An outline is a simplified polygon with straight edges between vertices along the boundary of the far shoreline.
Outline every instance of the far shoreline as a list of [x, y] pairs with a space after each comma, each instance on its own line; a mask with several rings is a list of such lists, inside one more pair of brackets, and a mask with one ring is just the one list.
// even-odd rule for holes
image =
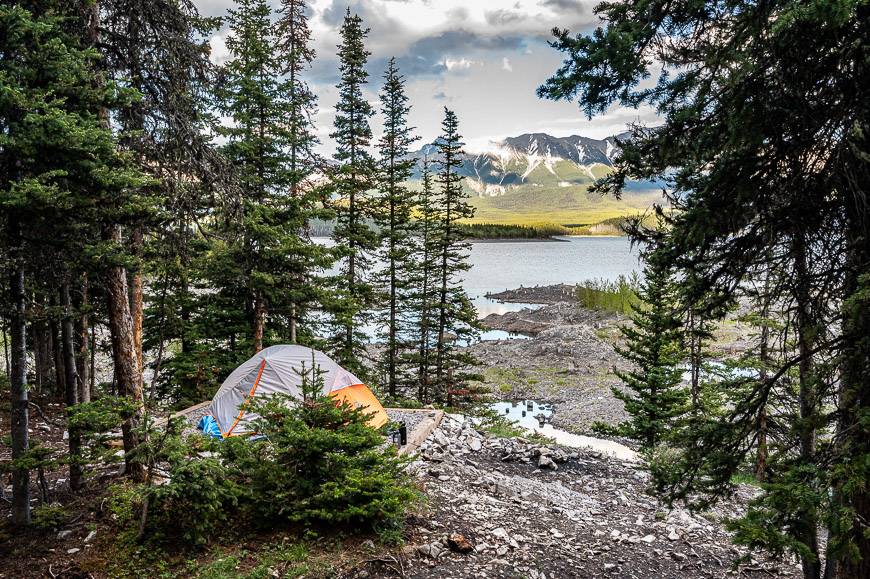
[[565, 243], [570, 242], [570, 238], [624, 238], [628, 236], [622, 235], [604, 234], [600, 235], [590, 234], [571, 234], [573, 235], [556, 236], [543, 238], [512, 238], [508, 237], [492, 238], [466, 238], [472, 243], [500, 243], [523, 242], [550, 242]]

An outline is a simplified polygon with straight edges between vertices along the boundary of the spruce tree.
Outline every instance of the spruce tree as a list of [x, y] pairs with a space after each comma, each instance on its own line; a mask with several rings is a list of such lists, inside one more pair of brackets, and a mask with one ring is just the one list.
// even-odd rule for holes
[[435, 320], [435, 305], [437, 301], [437, 275], [439, 264], [439, 241], [437, 235], [438, 216], [431, 164], [428, 157], [424, 157], [422, 164], [421, 183], [416, 203], [418, 215], [414, 237], [414, 251], [410, 259], [413, 269], [413, 289], [410, 296], [410, 301], [416, 323], [415, 332], [416, 337], [414, 349], [406, 354], [409, 364], [416, 368], [417, 400], [422, 403], [428, 403], [430, 399], [430, 385], [433, 381], [434, 367], [434, 352], [436, 343]]
[[337, 224], [333, 235], [342, 263], [338, 289], [342, 300], [341, 307], [335, 314], [341, 331], [335, 338], [337, 360], [353, 372], [365, 374], [365, 369], [359, 358], [365, 337], [359, 329], [370, 319], [370, 310], [374, 304], [375, 294], [370, 280], [371, 256], [377, 245], [378, 237], [367, 221], [374, 215], [374, 201], [370, 192], [376, 184], [376, 165], [368, 150], [372, 136], [369, 120], [374, 111], [363, 93], [369, 77], [365, 69], [369, 53], [363, 44], [369, 30], [363, 27], [361, 18], [348, 9], [341, 28], [342, 41], [339, 46], [340, 80], [337, 86], [339, 93], [332, 137], [336, 143], [335, 159], [339, 165], [332, 172], [332, 183], [336, 196]]
[[460, 225], [460, 221], [472, 218], [475, 210], [468, 202], [459, 171], [463, 158], [462, 143], [457, 116], [453, 111], [445, 107], [442, 134], [436, 142], [438, 171], [436, 181], [439, 188], [436, 204], [438, 215], [433, 233], [437, 241], [437, 263], [436, 278], [437, 296], [434, 306], [435, 329], [437, 334], [434, 383], [438, 391], [429, 394], [444, 400], [449, 397], [451, 391], [471, 377], [467, 370], [476, 364], [474, 358], [459, 347], [463, 343], [470, 343], [477, 335], [478, 324], [476, 313], [461, 285], [460, 275], [470, 268], [468, 257], [470, 246]]
[[641, 303], [633, 305], [632, 324], [620, 327], [626, 346], [616, 349], [632, 366], [632, 370], [616, 372], [626, 389], [612, 388], [614, 396], [623, 402], [631, 420], [618, 425], [616, 431], [620, 434], [639, 441], [645, 450], [651, 450], [667, 439], [676, 425], [676, 419], [687, 411], [687, 393], [683, 385], [683, 370], [681, 366], [686, 354], [683, 344], [684, 337], [677, 311], [674, 281], [669, 270], [652, 253], [647, 259], [645, 278], [638, 293]]
[[310, 69], [315, 58], [308, 21], [306, 0], [282, 0], [278, 30], [280, 55], [284, 63], [284, 80], [280, 88], [287, 100], [287, 125], [286, 146], [289, 195], [287, 202], [291, 210], [291, 221], [298, 227], [297, 234], [300, 241], [289, 255], [287, 265], [292, 281], [285, 289], [289, 310], [286, 314], [289, 333], [287, 337], [290, 343], [313, 341], [314, 320], [306, 316], [310, 311], [323, 308], [323, 303], [328, 303], [324, 280], [316, 278], [315, 272], [326, 269], [332, 265], [332, 252], [320, 245], [310, 242], [309, 221], [313, 218], [331, 216], [324, 208], [326, 199], [323, 188], [317, 185], [315, 177], [324, 164], [314, 149], [319, 142], [313, 120], [317, 113], [317, 98], [303, 77]]
[[[577, 100], [588, 115], [604, 111], [618, 100], [628, 106], [649, 105], [659, 110], [665, 123], [653, 129], [638, 128], [623, 149], [614, 171], [597, 189], [620, 194], [627, 178], [665, 180], [667, 200], [677, 209], [669, 216], [663, 254], [686, 283], [680, 285], [681, 303], [702, 305], [709, 319], [721, 319], [735, 300], [744, 296], [748, 280], [771, 258], [784, 275], [777, 316], [792, 329], [774, 366], [723, 413], [698, 422], [680, 448], [681, 456], [666, 492], [669, 499], [715, 499], [731, 494], [731, 477], [757, 449], [758, 422], [769, 406], [778, 407], [777, 394], [790, 391], [794, 411], [777, 415], [777, 427], [788, 435], [781, 457], [767, 459], [767, 484], [735, 537], [753, 546], [800, 556], [805, 577], [834, 579], [870, 576], [870, 489], [864, 482], [870, 478], [870, 373], [870, 290], [870, 224], [865, 194], [870, 177], [870, 111], [863, 87], [870, 72], [865, 47], [870, 28], [870, 9], [865, 2], [806, 2], [794, 0], [770, 3], [739, 1], [700, 11], [685, 4], [652, 5], [644, 0], [601, 4], [597, 10], [605, 24], [588, 36], [558, 30], [553, 46], [567, 54], [564, 65], [538, 90], [542, 97]], [[638, 86], [653, 64], [675, 74], [663, 75], [653, 91]], [[824, 554], [818, 538], [823, 530], [829, 535]]]
[[309, 119], [315, 100], [298, 74], [310, 64], [305, 23], [298, 20], [301, 8], [297, 2], [289, 4], [278, 27], [272, 27], [272, 13], [265, 0], [242, 0], [229, 16], [230, 36], [227, 42], [232, 58], [225, 64], [223, 85], [220, 92], [222, 108], [233, 120], [233, 126], [220, 129], [228, 141], [223, 150], [232, 163], [240, 184], [240, 197], [237, 212], [225, 215], [222, 233], [223, 241], [214, 255], [215, 262], [210, 271], [221, 290], [220, 303], [232, 311], [234, 299], [245, 306], [229, 319], [224, 315], [231, 341], [239, 339], [242, 343], [228, 345], [243, 357], [261, 349], [267, 341], [278, 338], [296, 340], [299, 321], [320, 294], [310, 279], [314, 268], [328, 265], [324, 250], [311, 243], [307, 236], [308, 222], [316, 200], [311, 178], [315, 168], [315, 158], [312, 149], [316, 142]]
[[412, 236], [414, 225], [412, 220], [415, 207], [415, 194], [406, 186], [417, 160], [410, 153], [410, 146], [419, 139], [412, 134], [413, 128], [408, 126], [407, 119], [410, 109], [405, 91], [405, 80], [396, 67], [395, 58], [391, 58], [384, 76], [384, 85], [380, 95], [381, 111], [384, 117], [384, 133], [379, 142], [380, 151], [378, 185], [381, 206], [375, 219], [383, 234], [381, 258], [385, 266], [376, 279], [378, 290], [386, 294], [386, 310], [380, 318], [380, 324], [387, 332], [386, 346], [381, 365], [385, 371], [387, 392], [395, 398], [399, 384], [407, 381], [400, 367], [401, 350], [406, 340], [410, 313], [408, 309], [413, 271], [410, 261], [416, 243]]

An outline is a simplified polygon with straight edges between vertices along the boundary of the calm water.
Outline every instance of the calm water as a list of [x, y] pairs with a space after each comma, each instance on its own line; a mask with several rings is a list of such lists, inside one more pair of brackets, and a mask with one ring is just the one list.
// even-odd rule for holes
[[[501, 303], [484, 297], [488, 293], [494, 293], [523, 286], [550, 285], [565, 283], [571, 284], [593, 279], [615, 280], [621, 275], [628, 276], [639, 269], [638, 252], [632, 250], [629, 239], [622, 237], [571, 237], [553, 241], [479, 242], [473, 244], [470, 256], [471, 269], [463, 275], [463, 284], [480, 317], [541, 306], [532, 304], [514, 303]], [[482, 333], [481, 338], [485, 340], [525, 338], [519, 335], [511, 335], [503, 331], [491, 330]]]
[[[623, 237], [566, 237], [556, 241], [505, 241], [473, 243], [469, 259], [472, 268], [463, 274], [462, 283], [481, 319], [492, 313], [500, 314], [510, 311], [518, 311], [526, 307], [539, 307], [532, 304], [500, 303], [487, 299], [484, 294], [537, 285], [572, 284], [594, 279], [616, 280], [621, 274], [627, 276], [640, 269], [638, 251], [631, 248], [630, 239]], [[487, 331], [482, 334], [481, 339], [523, 338], [501, 331]], [[327, 238], [316, 238], [317, 243], [331, 245], [331, 240]]]
[[472, 299], [488, 292], [498, 292], [523, 286], [548, 285], [564, 283], [571, 284], [593, 279], [615, 280], [621, 275], [627, 276], [639, 269], [638, 254], [637, 250], [632, 251], [629, 239], [624, 237], [571, 237], [556, 241], [487, 242], [473, 243], [470, 257], [471, 269], [464, 275], [463, 284]]
[[553, 411], [550, 405], [533, 400], [524, 400], [520, 401], [500, 402], [489, 405], [493, 410], [511, 422], [528, 430], [539, 433], [553, 439], [559, 444], [570, 447], [579, 448], [589, 448], [615, 457], [622, 460], [631, 461], [637, 461], [637, 453], [630, 448], [617, 442], [581, 435], [574, 434], [554, 427], [549, 423]]

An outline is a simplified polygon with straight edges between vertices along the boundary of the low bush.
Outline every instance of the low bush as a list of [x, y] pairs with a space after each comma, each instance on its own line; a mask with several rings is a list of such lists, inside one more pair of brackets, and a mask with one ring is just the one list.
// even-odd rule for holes
[[407, 461], [397, 456], [394, 446], [386, 445], [382, 434], [367, 425], [368, 416], [363, 409], [353, 408], [347, 404], [337, 405], [332, 398], [322, 395], [318, 380], [306, 380], [303, 386], [303, 400], [278, 395], [254, 404], [251, 410], [259, 416], [251, 425], [259, 436], [254, 440], [237, 439], [225, 441], [223, 454], [238, 476], [248, 481], [248, 499], [260, 520], [293, 522], [308, 524], [322, 522], [368, 526], [396, 523], [402, 519], [406, 508], [416, 495], [404, 470]]
[[639, 281], [635, 273], [630, 279], [622, 275], [614, 282], [603, 280], [595, 280], [587, 281], [577, 285], [576, 293], [578, 302], [587, 309], [606, 311], [628, 315], [632, 313], [634, 307], [640, 307], [641, 301], [637, 295]]
[[159, 451], [151, 451], [150, 480], [145, 484], [117, 487], [109, 506], [115, 521], [126, 529], [127, 537], [201, 545], [231, 529], [236, 536], [252, 523], [268, 528], [325, 523], [342, 525], [349, 529], [375, 530], [383, 536], [397, 534], [409, 505], [419, 496], [404, 470], [408, 460], [398, 457], [394, 446], [386, 444], [382, 433], [368, 426], [366, 412], [323, 395], [318, 381], [305, 381], [302, 400], [277, 395], [251, 404], [248, 409], [256, 436], [214, 441], [197, 436], [183, 439], [166, 431], [149, 436]]
[[[164, 484], [147, 485], [142, 496], [148, 501], [150, 513], [145, 530], [164, 534], [168, 538], [179, 538], [190, 544], [206, 544], [210, 538], [228, 525], [235, 526], [239, 523], [239, 499], [244, 494], [243, 482], [227, 475], [227, 468], [217, 456], [210, 452], [198, 452], [197, 447], [177, 438], [165, 446], [165, 454], [168, 465], [166, 477], [159, 481]], [[178, 517], [179, 513], [187, 513], [185, 517]]]

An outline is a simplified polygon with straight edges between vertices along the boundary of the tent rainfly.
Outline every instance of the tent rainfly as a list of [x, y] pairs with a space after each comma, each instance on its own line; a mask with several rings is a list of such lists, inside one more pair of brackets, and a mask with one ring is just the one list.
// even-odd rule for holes
[[370, 390], [359, 379], [321, 352], [297, 345], [276, 345], [262, 350], [241, 365], [227, 377], [213, 398], [208, 410], [216, 422], [222, 437], [234, 436], [251, 433], [248, 424], [256, 416], [247, 411], [252, 399], [280, 393], [302, 398], [302, 377], [306, 375], [311, 379], [313, 375], [312, 368], [317, 368], [323, 381], [323, 393], [335, 398], [337, 402], [346, 401], [356, 407], [365, 407], [370, 416], [368, 425], [377, 428], [390, 421], [383, 407]]

